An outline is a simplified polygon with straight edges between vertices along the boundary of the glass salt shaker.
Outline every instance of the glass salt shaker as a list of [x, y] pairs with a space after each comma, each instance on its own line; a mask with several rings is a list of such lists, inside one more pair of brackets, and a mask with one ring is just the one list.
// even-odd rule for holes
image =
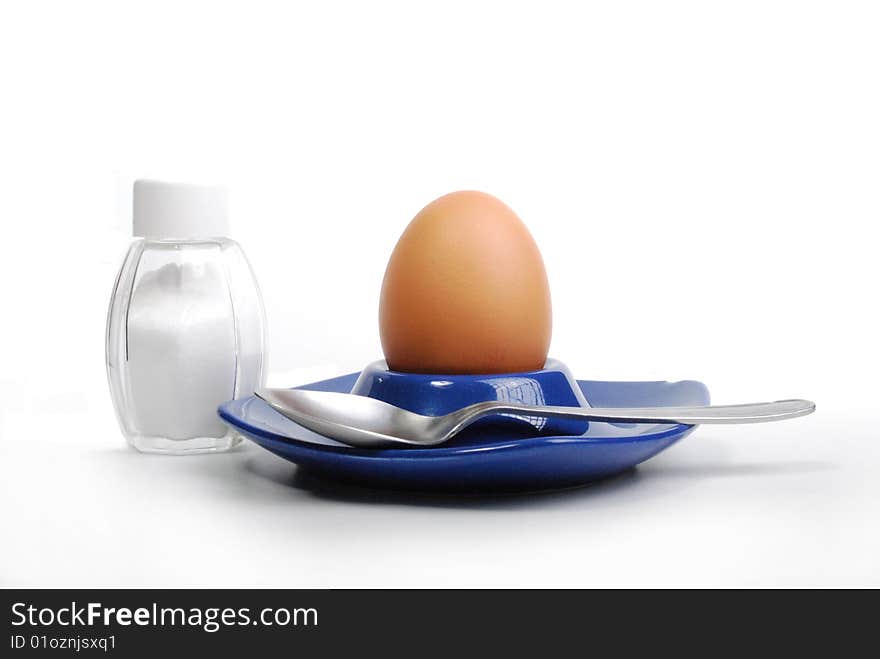
[[241, 247], [228, 237], [227, 199], [225, 189], [219, 187], [140, 180], [134, 183], [133, 222], [135, 241], [131, 244], [116, 281], [108, 314], [106, 345], [106, 359], [110, 390], [121, 429], [128, 442], [140, 451], [173, 454], [224, 451], [240, 443], [240, 436], [226, 426], [215, 414], [219, 403], [251, 393], [264, 384], [264, 310], [257, 282]]

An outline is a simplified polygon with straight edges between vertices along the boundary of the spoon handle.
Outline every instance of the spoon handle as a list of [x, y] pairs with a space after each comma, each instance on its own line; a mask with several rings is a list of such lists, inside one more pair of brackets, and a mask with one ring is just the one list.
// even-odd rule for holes
[[706, 424], [744, 424], [777, 421], [806, 415], [815, 411], [815, 403], [806, 400], [794, 399], [771, 402], [730, 405], [683, 407], [600, 408], [586, 408], [555, 406], [532, 406], [504, 403], [478, 404], [472, 407], [476, 416], [468, 415], [468, 423], [480, 417], [496, 413], [514, 413], [540, 417], [543, 413], [554, 417], [577, 418], [609, 422]]

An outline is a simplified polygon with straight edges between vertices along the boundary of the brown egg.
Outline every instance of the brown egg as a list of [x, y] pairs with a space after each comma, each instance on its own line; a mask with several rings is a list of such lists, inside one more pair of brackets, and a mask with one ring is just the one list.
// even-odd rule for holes
[[393, 371], [446, 374], [482, 374], [530, 371], [542, 368], [547, 357], [552, 327], [550, 293], [543, 261], [534, 239], [518, 216], [500, 200], [483, 192], [459, 191], [440, 197], [421, 210], [405, 229], [390, 258], [382, 286], [380, 302], [380, 336], [387, 363]]

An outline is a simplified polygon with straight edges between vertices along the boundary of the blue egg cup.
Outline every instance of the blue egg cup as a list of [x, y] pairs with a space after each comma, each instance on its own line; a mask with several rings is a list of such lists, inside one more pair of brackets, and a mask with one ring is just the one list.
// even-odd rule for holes
[[[350, 393], [377, 399], [416, 413], [428, 416], [444, 415], [475, 403], [488, 401], [511, 402], [534, 406], [541, 405], [590, 407], [571, 372], [564, 364], [554, 359], [548, 359], [543, 369], [519, 373], [472, 375], [446, 375], [407, 373], [389, 370], [385, 361], [377, 361], [370, 364], [362, 371]], [[586, 431], [589, 422], [573, 419], [545, 418], [504, 413], [487, 417], [473, 424], [466, 438], [490, 427], [516, 429], [526, 435], [537, 436], [545, 434], [579, 435]]]

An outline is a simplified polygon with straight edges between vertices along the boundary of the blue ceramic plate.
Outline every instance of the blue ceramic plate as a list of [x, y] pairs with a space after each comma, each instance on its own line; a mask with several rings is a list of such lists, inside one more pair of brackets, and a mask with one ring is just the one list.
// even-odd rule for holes
[[[264, 448], [317, 475], [369, 485], [406, 489], [469, 492], [498, 491], [525, 491], [573, 486], [620, 473], [652, 457], [692, 431], [695, 426], [675, 424], [616, 424], [591, 422], [584, 433], [576, 435], [542, 434], [525, 437], [521, 428], [502, 423], [486, 425], [464, 432], [450, 443], [438, 448], [372, 450], [352, 448], [312, 432], [281, 415], [253, 396], [226, 402], [217, 411], [224, 421]], [[710, 399], [706, 387], [698, 382], [620, 382], [576, 381], [590, 405], [607, 407], [707, 405]], [[350, 392], [360, 374], [355, 373], [300, 387], [316, 391]]]

